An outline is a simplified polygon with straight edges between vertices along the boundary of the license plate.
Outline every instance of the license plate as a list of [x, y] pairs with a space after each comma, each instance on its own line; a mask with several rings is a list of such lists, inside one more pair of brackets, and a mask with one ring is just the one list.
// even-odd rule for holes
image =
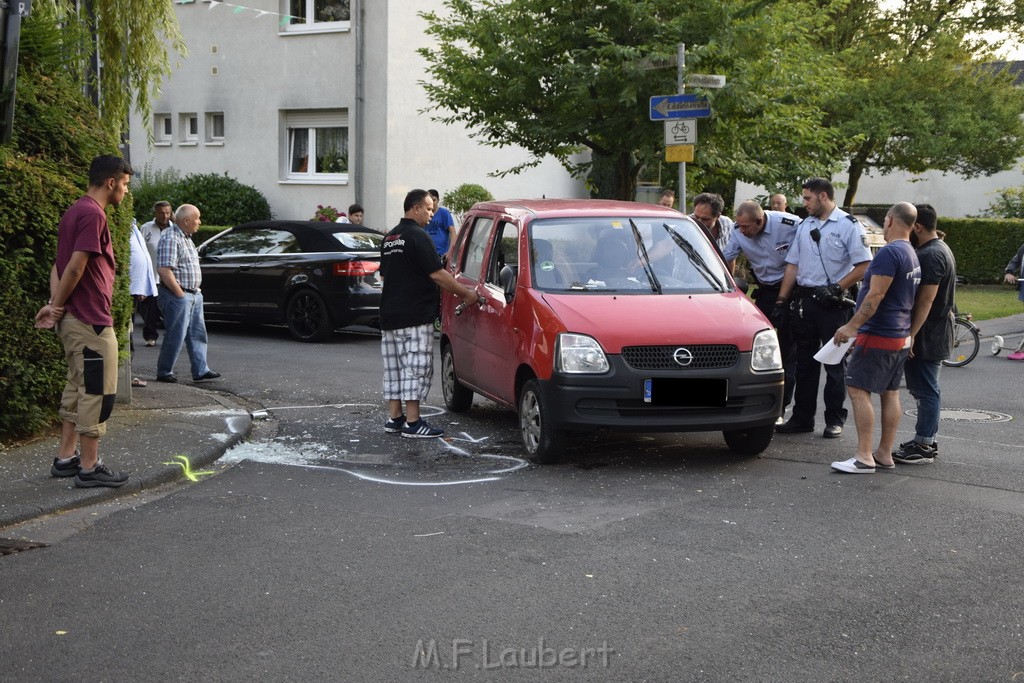
[[649, 378], [644, 381], [644, 402], [660, 406], [689, 407], [726, 407], [728, 395], [728, 380], [723, 378]]

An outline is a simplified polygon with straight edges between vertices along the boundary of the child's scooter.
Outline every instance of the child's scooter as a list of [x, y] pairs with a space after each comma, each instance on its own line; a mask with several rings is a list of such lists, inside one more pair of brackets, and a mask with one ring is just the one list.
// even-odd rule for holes
[[1000, 351], [1006, 349], [1004, 350], [1014, 349], [1014, 353], [1016, 353], [1024, 351], [1024, 338], [1015, 346], [1012, 344], [1007, 344], [1002, 336], [995, 334], [991, 348], [992, 355], [999, 355]]

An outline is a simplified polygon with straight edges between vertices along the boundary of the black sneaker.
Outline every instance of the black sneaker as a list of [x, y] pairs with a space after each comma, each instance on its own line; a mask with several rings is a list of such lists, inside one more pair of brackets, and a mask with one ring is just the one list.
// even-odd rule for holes
[[51, 476], [60, 478], [71, 477], [77, 475], [80, 467], [80, 459], [78, 455], [74, 455], [68, 462], [63, 463], [57, 458], [55, 458], [51, 467]]
[[[898, 450], [903, 450], [909, 448], [918, 443], [920, 443], [913, 439], [906, 442], [899, 443]], [[939, 444], [934, 440], [931, 444], [931, 448], [935, 451], [935, 455], [938, 455], [939, 448]]]
[[117, 488], [127, 483], [129, 477], [127, 473], [111, 471], [106, 465], [98, 462], [94, 469], [90, 472], [80, 469], [77, 474], [74, 481], [75, 487], [81, 488], [104, 487], [108, 487]]
[[932, 463], [937, 455], [937, 448], [914, 441], [909, 441], [900, 444], [899, 449], [893, 452], [892, 457], [897, 462], [905, 464], [923, 464]]
[[406, 418], [404, 414], [396, 418], [390, 418], [385, 422], [384, 431], [388, 433], [397, 433], [401, 432], [406, 423]]
[[409, 438], [436, 438], [443, 435], [444, 430], [439, 428], [433, 427], [425, 420], [421, 418], [416, 422], [407, 422], [402, 429], [402, 437]]

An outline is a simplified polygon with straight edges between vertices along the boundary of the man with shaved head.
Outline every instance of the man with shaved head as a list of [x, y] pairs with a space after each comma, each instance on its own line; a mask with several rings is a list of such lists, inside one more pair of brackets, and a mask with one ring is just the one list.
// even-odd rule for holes
[[785, 369], [785, 386], [782, 413], [784, 414], [792, 398], [795, 386], [796, 349], [792, 338], [788, 307], [777, 305], [781, 284], [786, 268], [786, 258], [790, 246], [795, 238], [797, 224], [801, 221], [797, 216], [779, 211], [766, 211], [755, 201], [749, 200], [743, 202], [737, 207], [733, 237], [723, 251], [723, 256], [733, 273], [736, 259], [742, 252], [749, 262], [758, 287], [753, 298], [756, 306], [771, 319], [777, 330]]
[[[873, 473], [878, 469], [895, 469], [892, 453], [901, 413], [899, 391], [904, 366], [911, 348], [912, 313], [921, 276], [921, 269], [917, 255], [909, 239], [917, 218], [917, 211], [912, 204], [902, 202], [890, 207], [884, 222], [885, 245], [868, 264], [858, 298], [856, 311], [850, 321], [835, 332], [834, 340], [837, 345], [855, 338], [845, 378], [853, 409], [858, 438], [857, 455], [847, 460], [830, 463], [833, 470], [844, 473]], [[871, 393], [880, 394], [882, 430], [878, 448], [873, 450], [874, 409], [871, 400]]]

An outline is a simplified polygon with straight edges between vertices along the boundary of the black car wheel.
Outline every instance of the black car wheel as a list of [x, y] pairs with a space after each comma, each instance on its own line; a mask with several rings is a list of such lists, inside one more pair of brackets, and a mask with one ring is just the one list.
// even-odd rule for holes
[[746, 456], [752, 456], [760, 454], [770, 445], [775, 432], [775, 424], [771, 424], [764, 426], [744, 429], [723, 431], [723, 435], [727, 445], [735, 454]]
[[450, 344], [445, 344], [442, 350], [442, 389], [445, 403], [448, 410], [458, 413], [468, 411], [472, 404], [474, 392], [460, 383], [455, 371], [454, 358]]
[[527, 382], [522, 391], [519, 403], [519, 416], [522, 441], [527, 453], [527, 457], [533, 462], [539, 464], [550, 464], [558, 461], [562, 455], [564, 435], [561, 431], [553, 428], [550, 423], [550, 416], [540, 390], [540, 385], [536, 379], [532, 379]]
[[288, 328], [293, 337], [299, 341], [310, 342], [324, 341], [334, 330], [326, 305], [321, 297], [312, 290], [305, 289], [297, 292], [289, 299], [286, 310]]

